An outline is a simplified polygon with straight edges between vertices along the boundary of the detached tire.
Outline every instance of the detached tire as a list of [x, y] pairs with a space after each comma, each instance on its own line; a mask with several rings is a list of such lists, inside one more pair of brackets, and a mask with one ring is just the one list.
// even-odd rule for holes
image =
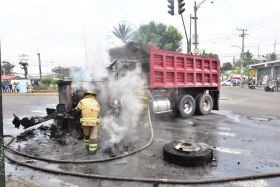
[[180, 95], [178, 101], [178, 109], [182, 117], [186, 119], [187, 118], [191, 117], [194, 113], [195, 109], [195, 102], [194, 98], [190, 95]]
[[[174, 148], [174, 145], [179, 143], [181, 141], [173, 141], [169, 143], [164, 145], [163, 149], [163, 153], [164, 159], [165, 160], [171, 163], [182, 166], [194, 167], [195, 166], [202, 166], [207, 165], [207, 164], [212, 162], [213, 158], [213, 150], [209, 148], [206, 144], [200, 143], [202, 144], [197, 144], [200, 149], [201, 150], [187, 152], [178, 150]], [[192, 145], [191, 142], [190, 145]]]
[[209, 114], [211, 111], [213, 106], [213, 102], [212, 97], [208, 94], [201, 94], [201, 95], [199, 94], [196, 98], [195, 102], [196, 104], [195, 110], [196, 114], [205, 115]]

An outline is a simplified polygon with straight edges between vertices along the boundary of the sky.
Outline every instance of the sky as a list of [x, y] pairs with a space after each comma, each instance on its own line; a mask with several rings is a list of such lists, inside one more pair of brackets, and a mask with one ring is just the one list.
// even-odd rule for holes
[[[176, 27], [183, 36], [183, 54], [187, 51], [186, 40], [181, 16], [177, 14], [172, 16], [168, 13], [167, 0], [53, 0], [0, 0], [0, 19], [1, 61], [7, 61], [15, 65], [14, 72], [25, 73], [18, 64], [20, 61], [19, 56], [23, 54], [28, 55], [28, 67], [29, 75], [39, 76], [39, 68], [38, 53], [40, 53], [41, 63], [41, 70], [43, 74], [51, 74], [51, 69], [58, 66], [64, 67], [75, 66], [85, 67], [87, 63], [109, 63], [107, 52], [109, 48], [119, 45], [119, 41], [111, 39], [113, 27], [121, 23], [125, 23], [136, 29], [141, 25], [153, 21]], [[242, 43], [241, 32], [236, 29], [245, 29], [246, 36], [244, 40], [244, 51], [249, 50], [257, 59], [266, 54], [274, 52], [280, 53], [279, 43], [280, 39], [280, 0], [197, 0], [196, 5], [200, 5], [197, 11], [197, 30], [199, 37], [198, 49], [205, 50], [207, 54], [211, 52], [219, 55], [221, 63], [231, 62], [240, 58]], [[190, 15], [194, 16], [194, 0], [185, 0], [185, 10], [183, 14], [188, 36], [190, 38], [190, 23], [194, 35], [194, 21], [190, 21]]]

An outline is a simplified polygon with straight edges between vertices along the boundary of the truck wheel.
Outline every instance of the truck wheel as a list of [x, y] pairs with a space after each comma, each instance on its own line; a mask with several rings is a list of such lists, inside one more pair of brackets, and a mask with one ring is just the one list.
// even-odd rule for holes
[[171, 163], [182, 166], [191, 166], [189, 167], [196, 166], [203, 166], [213, 161], [213, 150], [203, 143], [192, 143], [182, 140], [178, 140], [180, 141], [173, 141], [164, 145], [163, 149], [163, 153], [164, 159], [165, 160]]
[[179, 96], [178, 110], [179, 110], [182, 117], [184, 118], [188, 118], [192, 116], [195, 110], [195, 102], [192, 96], [190, 95], [183, 95]]
[[213, 105], [213, 101], [211, 96], [208, 94], [203, 94], [198, 97], [198, 99], [196, 96], [196, 112], [197, 114], [206, 115], [210, 113], [212, 109]]
[[196, 105], [195, 110], [195, 114], [200, 114], [199, 109], [197, 106], [198, 100], [199, 102], [200, 96], [204, 93], [200, 93], [196, 95], [195, 98], [195, 107]]

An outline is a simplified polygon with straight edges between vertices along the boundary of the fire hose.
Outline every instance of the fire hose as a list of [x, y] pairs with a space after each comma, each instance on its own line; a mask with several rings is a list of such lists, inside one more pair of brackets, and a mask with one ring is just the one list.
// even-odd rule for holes
[[[265, 174], [260, 174], [243, 176], [235, 177], [222, 178], [202, 180], [181, 180], [162, 178], [149, 178], [127, 177], [123, 177], [111, 176], [91, 174], [78, 173], [62, 171], [55, 170], [42, 167], [35, 166], [18, 161], [10, 156], [5, 150], [4, 154], [6, 158], [20, 165], [28, 167], [34, 169], [54, 173], [74, 176], [92, 178], [102, 179], [109, 180], [128, 181], [133, 182], [151, 182], [155, 183], [178, 184], [204, 184], [217, 183], [235, 181], [245, 180], [249, 180], [261, 178], [276, 177], [280, 177], [280, 172], [269, 173]], [[146, 148], [152, 143], [154, 135], [150, 115], [148, 115], [150, 125], [151, 133], [151, 137], [148, 143], [144, 146], [132, 152], [111, 158], [91, 160], [60, 160], [37, 157], [27, 154], [20, 152], [9, 147], [8, 146], [12, 143], [15, 138], [11, 135], [4, 135], [4, 137], [11, 137], [11, 139], [3, 146], [7, 149], [16, 153], [20, 155], [38, 160], [45, 161], [60, 163], [89, 163], [104, 162], [114, 160], [128, 156], [136, 153], [141, 151]], [[150, 114], [149, 107], [148, 105], [148, 114]]]

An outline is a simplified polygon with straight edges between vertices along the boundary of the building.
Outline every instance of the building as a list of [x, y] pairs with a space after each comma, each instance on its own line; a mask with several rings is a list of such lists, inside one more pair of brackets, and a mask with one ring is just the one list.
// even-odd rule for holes
[[2, 83], [10, 83], [11, 81], [20, 79], [20, 77], [16, 75], [3, 75], [1, 76], [2, 80]]
[[250, 69], [253, 70], [254, 73], [253, 77], [257, 78], [255, 79], [259, 79], [259, 78], [263, 81], [266, 76], [271, 79], [280, 78], [280, 60], [275, 60], [277, 61], [264, 62], [256, 64], [250, 65]]

